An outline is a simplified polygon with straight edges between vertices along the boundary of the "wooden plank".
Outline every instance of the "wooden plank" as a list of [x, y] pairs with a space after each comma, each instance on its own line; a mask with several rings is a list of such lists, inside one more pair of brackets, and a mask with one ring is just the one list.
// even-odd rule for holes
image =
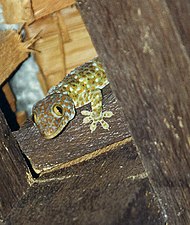
[[54, 0], [53, 4], [52, 5], [52, 0], [45, 0], [47, 1], [41, 0], [32, 0], [32, 8], [34, 15], [35, 19], [38, 19], [53, 13], [69, 6], [73, 5], [75, 2], [75, 0]]
[[[190, 6], [190, 2], [188, 1], [180, 1], [170, 0], [166, 0], [167, 5], [170, 10], [172, 17], [172, 18], [179, 33], [184, 46], [185, 46], [188, 54], [190, 54], [190, 44], [189, 40], [190, 32], [190, 28], [188, 25], [187, 27], [187, 22], [189, 19]], [[177, 15], [179, 16], [176, 16]]]
[[100, 224], [104, 225], [111, 224], [125, 224], [126, 220], [132, 225], [154, 225], [163, 224], [165, 220], [164, 213], [160, 205], [159, 201], [155, 196], [143, 167], [140, 159], [137, 154], [136, 148], [128, 131], [121, 109], [118, 105], [116, 100], [110, 91], [110, 87], [106, 87], [103, 91], [103, 100], [104, 109], [114, 111], [114, 116], [108, 120], [110, 127], [110, 131], [106, 131], [99, 127], [92, 135], [89, 129], [89, 125], [82, 125], [82, 117], [79, 112], [90, 106], [85, 106], [78, 110], [75, 118], [56, 139], [47, 140], [40, 136], [36, 129], [29, 120], [19, 131], [14, 133], [24, 153], [28, 158], [28, 161], [38, 174], [40, 175], [36, 176], [35, 182], [31, 188], [18, 204], [7, 219], [5, 224], [45, 224], [47, 220], [51, 224]]
[[3, 115], [0, 109], [0, 172], [1, 176], [0, 189], [0, 220], [3, 220], [7, 216], [18, 201], [26, 191], [29, 186], [30, 181], [31, 183], [29, 172], [26, 165], [17, 142], [15, 140], [12, 135]]
[[19, 128], [19, 126], [17, 122], [15, 113], [13, 112], [9, 103], [5, 95], [5, 94], [1, 88], [0, 89], [0, 108], [3, 113], [7, 123], [11, 130], [12, 131], [18, 130]]
[[[189, 190], [190, 184], [189, 176], [190, 166], [190, 156], [189, 152], [190, 146], [190, 128], [189, 124], [190, 116], [190, 103], [189, 99], [190, 93], [190, 63], [188, 55], [182, 40], [182, 35], [175, 25], [181, 21], [179, 14], [171, 13], [169, 9], [173, 8], [172, 2], [161, 0], [156, 1], [152, 0], [145, 1], [133, 0], [126, 1], [122, 0], [117, 1], [101, 0], [103, 1], [85, 0], [78, 1], [81, 12], [97, 51], [106, 67], [111, 86], [122, 106], [131, 130], [154, 188], [158, 194], [166, 210], [169, 224], [176, 224], [185, 225], [190, 224], [190, 194]], [[189, 29], [188, 21], [190, 13], [188, 6], [185, 14], [187, 19], [183, 21], [183, 30]], [[175, 4], [178, 10], [180, 5], [185, 6], [187, 1], [183, 0]]]
[[27, 119], [27, 113], [24, 111], [20, 111], [16, 113], [16, 118], [19, 125], [22, 126], [25, 122]]
[[29, 0], [21, 0], [23, 1], [17, 0], [0, 0], [0, 4], [2, 5], [3, 12], [3, 16], [6, 24], [17, 24], [21, 23], [30, 22], [34, 19], [33, 16], [33, 12], [31, 6], [31, 1]]
[[71, 41], [64, 44], [64, 50], [66, 58], [65, 61], [66, 61], [66, 65], [67, 73], [78, 66], [81, 65], [86, 62], [97, 56], [97, 54], [92, 43], [89, 35], [87, 31], [78, 9], [75, 8], [77, 7], [68, 7], [61, 11], [62, 16], [68, 31], [68, 35], [69, 35]]
[[24, 154], [27, 156], [34, 169], [37, 173], [49, 173], [49, 171], [62, 168], [69, 163], [69, 167], [79, 161], [83, 161], [92, 157], [97, 156], [95, 151], [101, 149], [100, 153], [106, 151], [105, 147], [111, 146], [107, 149], [112, 151], [115, 143], [121, 144], [126, 143], [131, 140], [129, 133], [120, 108], [116, 100], [112, 94], [110, 88], [106, 87], [103, 93], [103, 98], [104, 110], [111, 110], [115, 115], [108, 119], [107, 120], [110, 126], [110, 130], [105, 130], [99, 125], [95, 132], [91, 133], [89, 128], [89, 124], [82, 124], [83, 117], [80, 112], [80, 111], [85, 109], [89, 109], [89, 105], [81, 108], [77, 110], [77, 114], [75, 118], [71, 121], [63, 132], [57, 137], [53, 139], [49, 140], [44, 139], [39, 133], [36, 127], [35, 128], [31, 121], [26, 124], [22, 129], [14, 133]]
[[17, 67], [20, 63], [24, 61], [28, 56], [29, 49], [28, 49], [33, 42], [35, 40], [30, 40], [24, 43], [22, 43], [20, 34], [19, 34], [13, 30], [9, 30], [5, 31], [0, 31], [0, 53], [1, 51], [0, 58], [0, 84], [2, 84], [11, 74]]
[[16, 100], [14, 95], [8, 82], [2, 87], [2, 90], [4, 93], [10, 106], [12, 111], [15, 112], [16, 112]]
[[37, 50], [35, 54], [36, 59], [40, 68], [42, 75], [45, 81], [43, 81], [42, 86], [47, 90], [61, 81], [65, 76], [69, 72], [74, 68], [88, 61], [97, 56], [87, 31], [80, 15], [76, 7], [68, 7], [60, 11], [48, 16], [39, 19], [26, 27], [27, 37], [31, 38], [38, 35], [39, 39], [35, 44], [33, 48]]
[[43, 88], [44, 90], [48, 90], [52, 86], [60, 82], [64, 78], [65, 74], [65, 59], [63, 45], [64, 34], [62, 35], [62, 31], [59, 25], [59, 21], [57, 18], [57, 12], [53, 15], [47, 16], [42, 18], [38, 20], [26, 27], [27, 36], [30, 38], [34, 36], [38, 35], [39, 39], [34, 45], [34, 49], [36, 49], [35, 57], [39, 65], [42, 74], [43, 80], [41, 78]]
[[144, 170], [133, 143], [130, 143], [126, 145], [118, 146], [112, 151], [102, 154], [95, 158], [57, 171], [52, 178], [42, 180], [38, 178], [35, 183], [22, 199], [9, 216], [5, 224], [33, 225], [50, 224], [62, 224], [67, 225], [82, 224], [89, 225], [93, 224], [104, 225], [114, 224], [143, 225], [160, 225], [164, 224], [162, 212], [160, 209], [158, 200], [155, 198], [154, 193], [147, 178], [139, 176]]

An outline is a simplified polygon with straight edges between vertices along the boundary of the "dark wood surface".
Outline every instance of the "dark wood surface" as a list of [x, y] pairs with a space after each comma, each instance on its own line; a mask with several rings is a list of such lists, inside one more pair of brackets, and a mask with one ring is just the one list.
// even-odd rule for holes
[[90, 124], [82, 124], [83, 117], [79, 111], [89, 108], [89, 105], [77, 110], [77, 115], [69, 124], [66, 128], [60, 135], [53, 139], [49, 140], [44, 139], [39, 133], [37, 128], [30, 122], [26, 123], [26, 125], [22, 127], [22, 129], [17, 132], [13, 132], [18, 141], [24, 154], [25, 154], [30, 161], [34, 170], [38, 173], [45, 173], [51, 170], [57, 169], [64, 166], [71, 166], [77, 159], [76, 163], [82, 160], [83, 161], [87, 156], [87, 160], [92, 157], [96, 156], [96, 152], [95, 154], [94, 151], [102, 149], [102, 152], [106, 151], [105, 147], [110, 146], [109, 149], [113, 149], [116, 142], [119, 145], [123, 143], [127, 143], [132, 140], [129, 139], [130, 135], [127, 128], [127, 123], [125, 122], [123, 114], [120, 107], [118, 105], [116, 100], [112, 94], [110, 88], [106, 87], [103, 94], [104, 96], [103, 100], [104, 106], [104, 110], [110, 110], [115, 114], [110, 118], [105, 120], [110, 124], [110, 131], [104, 130], [99, 124], [95, 132], [91, 133], [89, 128]]
[[5, 222], [6, 225], [15, 224], [21, 225], [62, 224], [82, 224], [89, 225], [94, 224], [101, 225], [116, 224], [143, 225], [164, 225], [165, 219], [165, 212], [161, 206], [158, 198], [151, 186], [137, 152], [136, 148], [128, 131], [126, 122], [119, 106], [116, 100], [110, 91], [109, 86], [103, 90], [104, 110], [113, 110], [114, 116], [108, 120], [111, 126], [109, 131], [105, 131], [100, 126], [93, 135], [89, 131], [89, 126], [81, 124], [82, 120], [80, 113], [86, 106], [77, 111], [77, 115], [64, 131], [56, 138], [48, 141], [42, 138], [33, 124], [29, 121], [19, 131], [14, 133], [20, 145], [30, 164], [30, 168], [34, 168], [40, 174], [35, 177], [33, 185], [31, 187], [18, 203]]
[[173, 22], [175, 23], [176, 29], [177, 29], [183, 44], [185, 47], [187, 51], [188, 55], [190, 55], [190, 43], [189, 38], [190, 32], [190, 28], [187, 24], [187, 22], [189, 19], [190, 6], [190, 2], [188, 1], [183, 1], [167, 0], [166, 2], [172, 16]]
[[153, 191], [147, 178], [139, 176], [144, 170], [133, 143], [120, 146], [115, 149], [90, 160], [57, 171], [57, 174], [49, 179], [37, 179], [31, 188], [21, 200], [17, 206], [12, 212], [5, 222], [6, 225], [14, 224], [15, 225], [39, 225], [44, 224], [59, 225], [70, 225], [74, 224], [81, 225], [83, 224], [88, 225], [119, 225], [123, 224], [130, 225], [160, 225], [164, 224], [164, 217], [160, 209], [158, 201]]
[[146, 1], [132, 0], [120, 0], [116, 1], [104, 0], [100, 1], [94, 0], [78, 0], [78, 5], [100, 58], [103, 62], [106, 68], [112, 89], [120, 103], [128, 120], [129, 126], [136, 143], [152, 184], [162, 203], [167, 213], [169, 224], [190, 225], [190, 153], [190, 99], [189, 101], [190, 92], [189, 28], [190, 10], [188, 1], [184, 0], [179, 1], [151, 0]]
[[3, 114], [0, 109], [0, 177], [1, 175], [0, 184], [0, 220], [2, 220], [9, 214], [11, 210], [16, 204], [21, 197], [26, 191], [29, 186], [30, 181], [29, 172], [26, 165], [22, 155], [20, 149], [9, 128], [6, 122]]
[[[44, 140], [29, 120], [19, 131], [13, 133], [17, 140], [16, 142], [10, 131], [0, 111], [0, 173], [2, 178], [0, 183], [1, 195], [1, 219], [0, 223], [8, 225], [16, 224], [21, 225], [61, 224], [118, 225], [126, 224], [133, 225], [164, 225], [167, 219], [169, 224], [189, 225], [190, 194], [189, 189], [189, 157], [190, 133], [189, 118], [190, 102], [188, 98], [190, 90], [190, 71], [188, 39], [189, 30], [187, 24], [189, 12], [189, 4], [183, 0], [179, 3], [161, 0], [157, 1], [121, 0], [115, 1], [79, 0], [79, 6], [101, 59], [105, 65], [111, 82], [111, 86], [121, 106], [107, 87], [104, 91], [104, 110], [113, 110], [114, 116], [106, 121], [110, 123], [110, 130], [106, 131], [100, 127], [91, 135], [88, 125], [82, 124], [82, 117], [78, 109], [76, 117], [59, 136], [51, 140]], [[131, 137], [128, 128], [128, 122], [135, 141], [135, 144]], [[149, 176], [145, 172], [141, 159], [145, 166]], [[126, 121], [120, 108], [123, 108]], [[19, 149], [25, 154], [25, 160]], [[90, 107], [85, 105], [82, 110]], [[138, 149], [141, 158], [137, 154]]]

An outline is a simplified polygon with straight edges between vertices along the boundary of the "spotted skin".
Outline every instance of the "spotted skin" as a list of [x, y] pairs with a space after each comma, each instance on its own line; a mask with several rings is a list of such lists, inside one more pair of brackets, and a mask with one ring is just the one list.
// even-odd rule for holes
[[101, 89], [105, 87], [108, 83], [104, 69], [97, 57], [95, 59], [86, 63], [72, 71], [56, 86], [52, 87], [49, 91], [46, 97], [35, 104], [32, 111], [35, 124], [36, 124], [40, 132], [44, 137], [48, 139], [53, 138], [59, 134], [67, 124], [71, 120], [75, 117], [75, 109], [87, 104], [91, 103], [92, 111], [82, 110], [81, 114], [85, 116], [82, 123], [91, 123], [90, 128], [91, 132], [95, 131], [98, 123], [100, 123], [104, 129], [109, 129], [108, 123], [104, 121], [104, 118], [109, 118], [114, 114], [110, 111], [102, 112], [102, 98]]

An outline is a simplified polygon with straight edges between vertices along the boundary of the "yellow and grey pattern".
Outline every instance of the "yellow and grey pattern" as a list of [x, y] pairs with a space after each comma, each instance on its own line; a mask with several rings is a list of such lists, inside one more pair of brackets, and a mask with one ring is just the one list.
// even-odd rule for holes
[[97, 57], [95, 59], [86, 63], [70, 72], [57, 86], [52, 87], [49, 91], [47, 96], [43, 99], [35, 104], [33, 108], [33, 117], [34, 121], [38, 128], [40, 132], [44, 137], [48, 139], [52, 138], [56, 136], [60, 133], [70, 120], [74, 119], [75, 113], [75, 108], [78, 108], [86, 104], [91, 103], [92, 111], [83, 110], [81, 113], [82, 115], [87, 116], [83, 119], [83, 123], [91, 123], [90, 128], [92, 133], [96, 128], [99, 121], [104, 129], [109, 129], [108, 123], [104, 121], [104, 118], [109, 118], [114, 114], [110, 111], [102, 112], [102, 98], [101, 89], [105, 87], [108, 83], [104, 69]]

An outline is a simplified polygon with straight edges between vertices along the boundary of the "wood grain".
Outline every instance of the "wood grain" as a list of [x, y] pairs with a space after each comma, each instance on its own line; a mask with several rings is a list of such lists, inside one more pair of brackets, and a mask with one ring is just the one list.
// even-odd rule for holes
[[110, 125], [110, 131], [105, 131], [99, 126], [95, 133], [91, 134], [89, 129], [89, 125], [82, 125], [82, 117], [79, 111], [89, 107], [88, 105], [79, 109], [76, 116], [59, 136], [50, 140], [43, 139], [33, 125], [30, 120], [18, 131], [14, 133], [24, 153], [28, 159], [29, 167], [39, 173], [37, 176], [34, 172], [35, 177], [33, 185], [23, 197], [6, 220], [5, 224], [20, 224], [34, 225], [50, 223], [51, 224], [92, 224], [105, 225], [109, 224], [150, 225], [159, 225], [164, 224], [165, 218], [165, 213], [161, 206], [159, 201], [154, 192], [148, 179], [129, 132], [120, 107], [108, 86], [103, 91], [103, 104], [104, 110], [113, 110], [114, 116], [108, 120]]
[[[36, 127], [30, 122], [26, 123], [20, 130], [14, 133], [20, 145], [22, 150], [27, 157], [30, 161], [32, 165], [34, 170], [38, 173], [47, 172], [52, 169], [62, 167], [61, 165], [77, 159], [83, 156], [93, 152], [97, 150], [121, 141], [129, 142], [127, 138], [130, 137], [127, 127], [127, 125], [124, 121], [124, 118], [121, 109], [118, 105], [116, 100], [112, 94], [110, 88], [106, 87], [103, 93], [104, 99], [103, 97], [104, 110], [110, 110], [114, 113], [113, 117], [106, 120], [110, 126], [110, 131], [105, 130], [99, 125], [95, 132], [91, 133], [89, 128], [89, 124], [82, 124], [83, 117], [80, 113], [80, 111], [88, 108], [89, 110], [89, 105], [81, 108], [77, 110], [77, 114], [75, 118], [70, 122], [66, 128], [60, 135], [53, 139], [49, 140], [44, 139], [39, 133]], [[110, 149], [114, 148], [111, 145]]]
[[7, 216], [18, 201], [26, 191], [29, 186], [29, 172], [25, 163], [24, 158], [23, 158], [18, 144], [13, 137], [2, 113], [0, 109], [0, 173], [1, 177], [0, 188], [0, 220], [3, 220]]
[[31, 1], [27, 0], [19, 1], [21, 0], [0, 0], [0, 4], [1, 4], [3, 9], [3, 13], [4, 23], [11, 24], [22, 24], [26, 22], [30, 22], [34, 19], [33, 16], [33, 12], [31, 6]]
[[2, 90], [5, 95], [10, 106], [12, 111], [15, 112], [16, 112], [16, 100], [14, 95], [8, 82], [3, 86], [2, 85]]
[[53, 5], [51, 0], [42, 1], [44, 0], [32, 0], [32, 9], [34, 14], [34, 18], [37, 19], [38, 19], [53, 13], [67, 7], [73, 5], [75, 2], [75, 0], [63, 0], [65, 1], [59, 0], [54, 0]]
[[101, 155], [91, 160], [60, 170], [50, 178], [42, 180], [38, 178], [35, 183], [22, 199], [7, 219], [5, 224], [34, 225], [48, 224], [57, 225], [57, 224], [72, 225], [82, 224], [89, 225], [95, 224], [100, 225], [119, 225], [123, 224], [132, 225], [160, 225], [164, 224], [162, 212], [160, 209], [158, 200], [155, 198], [154, 193], [147, 178], [142, 179], [140, 178], [132, 179], [132, 177], [141, 173], [144, 171], [134, 145], [131, 143], [115, 148], [115, 150]]
[[[36, 41], [33, 47], [36, 51], [35, 54], [35, 58], [40, 68], [41, 73], [41, 77], [40, 82], [45, 94], [53, 86], [60, 82], [66, 75], [70, 71], [80, 65], [92, 59], [97, 56], [96, 52], [93, 46], [90, 38], [83, 22], [79, 12], [75, 6], [62, 9], [62, 10], [36, 20], [32, 23], [27, 26], [25, 26], [28, 39], [37, 35], [40, 40]], [[62, 4], [66, 1], [58, 1]], [[38, 1], [39, 6], [40, 8], [40, 4]]]
[[1, 51], [0, 58], [0, 84], [2, 84], [11, 74], [17, 67], [17, 66], [25, 60], [28, 56], [28, 52], [29, 52], [28, 48], [32, 43], [29, 42], [31, 41], [24, 43], [22, 43], [21, 38], [21, 36], [16, 32], [12, 30], [8, 30], [10, 31], [0, 31], [0, 53]]
[[166, 2], [172, 16], [173, 21], [175, 24], [177, 30], [180, 35], [181, 40], [186, 49], [188, 54], [190, 55], [190, 41], [189, 43], [190, 27], [186, 25], [189, 18], [190, 6], [190, 2], [188, 1], [180, 1], [170, 0], [166, 0]]
[[[81, 12], [97, 51], [107, 70], [112, 89], [122, 106], [130, 128], [151, 181], [166, 210], [169, 224], [175, 224], [186, 225], [190, 224], [190, 194], [189, 190], [190, 186], [189, 174], [190, 168], [190, 156], [189, 152], [190, 146], [190, 103], [189, 99], [190, 93], [190, 64], [188, 52], [189, 36], [187, 36], [189, 29], [188, 21], [190, 12], [187, 1], [183, 0], [173, 5], [173, 2], [161, 0], [157, 1], [151, 0], [146, 1], [132, 0], [127, 1], [123, 0], [115, 1], [104, 0], [100, 1], [88, 0], [79, 0], [78, 3]], [[185, 17], [179, 18], [183, 14], [180, 10], [185, 8]], [[181, 13], [173, 13], [177, 11]]]

